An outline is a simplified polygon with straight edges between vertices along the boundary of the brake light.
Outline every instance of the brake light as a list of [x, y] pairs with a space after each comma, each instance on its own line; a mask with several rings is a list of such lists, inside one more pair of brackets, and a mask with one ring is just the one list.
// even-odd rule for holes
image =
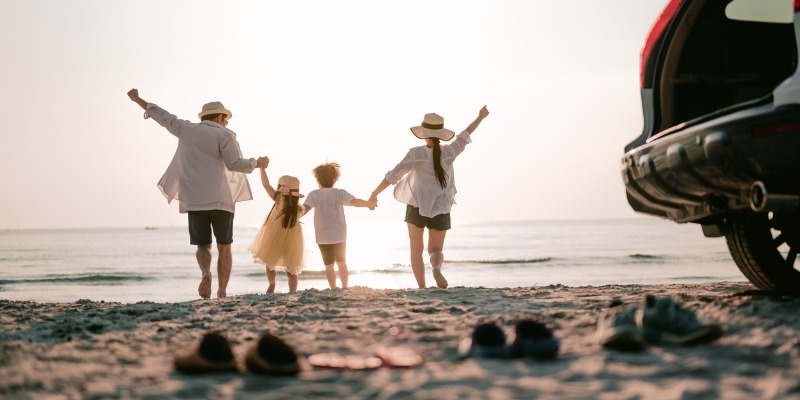
[[[669, 23], [674, 17], [682, 0], [670, 0], [670, 1], [652, 27], [644, 44], [640, 57], [640, 88], [645, 88], [645, 75], [647, 64], [656, 43], [663, 33]], [[795, 0], [795, 7], [797, 10], [799, 0]]]
[[794, 0], [794, 10], [797, 11], [800, 9], [800, 0]]
[[792, 121], [784, 121], [780, 122], [756, 126], [752, 128], [752, 136], [756, 138], [761, 138], [790, 133], [796, 133], [800, 132], [800, 123]]

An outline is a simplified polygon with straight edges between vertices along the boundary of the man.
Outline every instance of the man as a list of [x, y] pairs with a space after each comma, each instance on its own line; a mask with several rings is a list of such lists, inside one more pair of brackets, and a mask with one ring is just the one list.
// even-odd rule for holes
[[201, 271], [201, 281], [197, 292], [205, 300], [211, 296], [211, 255], [212, 231], [216, 240], [218, 252], [217, 272], [218, 276], [218, 297], [225, 297], [232, 266], [231, 248], [235, 202], [253, 199], [245, 173], [251, 173], [256, 167], [265, 168], [270, 160], [266, 157], [244, 159], [234, 132], [226, 128], [232, 113], [219, 102], [206, 103], [199, 114], [201, 122], [195, 123], [180, 119], [154, 104], [146, 102], [140, 97], [137, 89], [132, 89], [127, 93], [129, 98], [145, 110], [144, 117], [153, 119], [179, 139], [178, 147], [171, 163], [157, 185], [169, 202], [178, 200], [180, 213], [188, 213], [190, 243], [197, 246], [196, 258]]

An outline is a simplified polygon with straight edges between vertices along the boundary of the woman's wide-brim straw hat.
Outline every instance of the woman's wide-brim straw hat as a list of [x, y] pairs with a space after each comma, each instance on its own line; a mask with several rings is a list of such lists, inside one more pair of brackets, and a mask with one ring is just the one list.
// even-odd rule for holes
[[201, 111], [197, 116], [202, 119], [202, 117], [207, 115], [214, 114], [226, 114], [228, 119], [232, 119], [232, 112], [226, 109], [222, 103], [218, 101], [215, 101], [204, 104]]
[[455, 133], [452, 131], [444, 128], [444, 118], [434, 113], [429, 113], [424, 116], [423, 121], [420, 126], [417, 126], [410, 128], [412, 132], [416, 137], [421, 139], [432, 138], [437, 138], [441, 140], [448, 141], [454, 137]]
[[281, 186], [288, 187], [290, 193], [284, 193], [279, 190], [277, 190], [283, 194], [290, 195], [303, 198], [305, 196], [299, 193], [299, 187], [300, 183], [298, 178], [291, 176], [285, 176], [280, 177], [278, 181], [278, 185]]

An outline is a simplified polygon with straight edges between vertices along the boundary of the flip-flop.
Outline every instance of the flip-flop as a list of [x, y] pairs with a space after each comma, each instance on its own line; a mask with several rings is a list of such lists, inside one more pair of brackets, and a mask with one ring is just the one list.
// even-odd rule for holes
[[192, 373], [232, 371], [238, 371], [238, 366], [230, 344], [226, 337], [219, 332], [212, 331], [204, 334], [198, 342], [186, 348], [175, 353], [174, 358], [174, 367], [181, 372]]
[[410, 345], [389, 345], [387, 346], [376, 346], [374, 350], [375, 356], [382, 360], [386, 366], [394, 368], [408, 368], [417, 366], [423, 363], [423, 357], [417, 353]]
[[479, 358], [508, 358], [510, 354], [506, 340], [506, 336], [502, 329], [494, 323], [481, 323], [475, 327], [470, 337], [463, 339], [459, 344], [458, 349], [458, 353], [461, 358], [466, 358], [470, 357]]
[[521, 358], [525, 356], [540, 360], [551, 359], [555, 358], [559, 350], [559, 342], [554, 336], [552, 330], [542, 323], [531, 319], [519, 320], [515, 325], [515, 337], [510, 347], [511, 356], [515, 358]]
[[383, 365], [383, 361], [380, 358], [374, 357], [355, 355], [350, 355], [344, 356], [338, 353], [333, 352], [313, 354], [307, 358], [308, 363], [313, 366], [319, 368], [350, 370], [363, 370], [376, 369]]
[[251, 371], [268, 375], [295, 375], [299, 373], [301, 368], [299, 358], [294, 349], [278, 337], [270, 334], [264, 334], [259, 339], [249, 350], [246, 357], [246, 365]]

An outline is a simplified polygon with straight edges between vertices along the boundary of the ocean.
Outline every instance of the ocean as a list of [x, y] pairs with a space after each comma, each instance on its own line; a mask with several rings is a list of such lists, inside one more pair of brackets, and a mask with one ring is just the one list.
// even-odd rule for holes
[[[444, 272], [451, 286], [500, 288], [560, 284], [571, 286], [622, 284], [698, 283], [746, 280], [734, 263], [722, 238], [704, 238], [698, 225], [644, 218], [620, 220], [517, 221], [455, 225], [446, 235]], [[130, 303], [142, 301], [178, 302], [198, 299], [196, 290], [200, 274], [194, 258], [195, 247], [189, 245], [187, 227], [138, 227], [126, 228], [38, 230], [0, 230], [0, 299], [45, 302], [70, 302], [83, 299]], [[402, 221], [349, 221], [347, 251], [350, 285], [374, 288], [416, 288], [409, 261], [407, 231]], [[247, 248], [259, 227], [253, 226], [235, 227], [233, 250], [233, 269], [227, 295], [265, 293], [267, 280], [264, 266], [253, 263]], [[313, 236], [313, 224], [305, 223], [306, 267], [299, 280], [298, 290], [328, 288], [320, 255]], [[285, 273], [278, 273], [276, 292], [288, 292]], [[426, 284], [435, 285], [426, 263]], [[216, 248], [211, 268], [215, 275]]]

